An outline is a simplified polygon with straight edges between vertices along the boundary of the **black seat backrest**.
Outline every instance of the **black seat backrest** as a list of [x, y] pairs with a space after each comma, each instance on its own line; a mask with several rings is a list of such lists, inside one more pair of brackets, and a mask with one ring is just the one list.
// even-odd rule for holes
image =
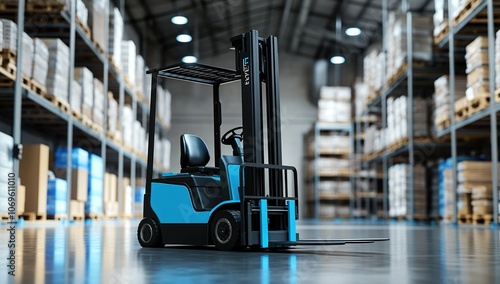
[[203, 167], [207, 165], [210, 159], [210, 155], [206, 144], [200, 137], [192, 134], [184, 134], [180, 137], [181, 151], [181, 168], [196, 167]]

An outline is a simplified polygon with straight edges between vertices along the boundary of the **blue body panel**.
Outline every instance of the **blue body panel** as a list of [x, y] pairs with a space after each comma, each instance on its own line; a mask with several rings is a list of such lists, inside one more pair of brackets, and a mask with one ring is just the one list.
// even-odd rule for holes
[[213, 213], [221, 206], [225, 204], [235, 203], [239, 204], [239, 196], [236, 200], [233, 195], [232, 199], [220, 203], [211, 210], [209, 211], [195, 211], [193, 205], [189, 190], [186, 186], [182, 185], [172, 184], [153, 182], [151, 188], [151, 207], [158, 217], [161, 224], [207, 224], [209, 221]]
[[268, 224], [268, 212], [267, 201], [266, 199], [262, 199], [261, 201], [260, 199], [260, 242], [261, 248], [268, 248], [269, 241]]
[[239, 194], [240, 180], [240, 174], [239, 176], [240, 169], [240, 165], [230, 164], [228, 167], [227, 171], [229, 186], [231, 193], [230, 197], [234, 200], [240, 200]]

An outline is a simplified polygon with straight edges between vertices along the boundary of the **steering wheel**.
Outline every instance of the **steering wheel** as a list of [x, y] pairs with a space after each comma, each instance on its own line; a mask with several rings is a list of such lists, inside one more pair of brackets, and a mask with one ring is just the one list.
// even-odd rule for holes
[[[231, 141], [236, 138], [241, 139], [243, 139], [243, 127], [241, 126], [239, 126], [229, 130], [225, 133], [221, 139], [222, 144], [228, 145], [232, 145]], [[238, 134], [237, 130], [241, 130]]]

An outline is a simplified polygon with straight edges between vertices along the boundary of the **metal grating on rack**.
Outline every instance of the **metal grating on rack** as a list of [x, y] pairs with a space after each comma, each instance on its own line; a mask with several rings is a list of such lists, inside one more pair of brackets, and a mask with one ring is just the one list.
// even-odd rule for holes
[[214, 85], [219, 85], [235, 81], [240, 79], [240, 75], [235, 72], [237, 71], [196, 63], [186, 63], [168, 67], [149, 70], [148, 74], [157, 72], [159, 77], [171, 78], [180, 80], [189, 81], [205, 84]]

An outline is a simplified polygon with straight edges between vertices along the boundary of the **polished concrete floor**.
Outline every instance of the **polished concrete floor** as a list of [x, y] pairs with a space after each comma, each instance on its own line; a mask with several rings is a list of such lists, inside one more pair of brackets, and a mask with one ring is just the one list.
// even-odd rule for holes
[[140, 220], [124, 221], [106, 221], [79, 223], [66, 223], [56, 222], [32, 223], [26, 222], [16, 227], [15, 276], [10, 276], [8, 243], [10, 227], [3, 223], [0, 227], [0, 283], [370, 283], [500, 283], [500, 232], [498, 228], [457, 227], [451, 225], [429, 226], [394, 223], [384, 224], [337, 223], [325, 222], [314, 223], [302, 222], [297, 226], [302, 238], [335, 238], [390, 237], [391, 241], [372, 244], [353, 244], [342, 246], [329, 246], [307, 247], [276, 252], [257, 251], [221, 252], [209, 247], [170, 246], [162, 249], [145, 249], [140, 247], [136, 239], [136, 226]]

